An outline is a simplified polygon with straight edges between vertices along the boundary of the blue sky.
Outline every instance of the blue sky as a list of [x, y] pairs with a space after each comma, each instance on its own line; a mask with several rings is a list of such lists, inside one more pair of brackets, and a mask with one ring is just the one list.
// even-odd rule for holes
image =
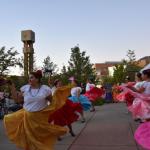
[[15, 47], [21, 54], [23, 45], [20, 39], [20, 30], [32, 29], [36, 34], [36, 41], [34, 45], [37, 60], [37, 64], [40, 66], [47, 55], [51, 57], [53, 61], [61, 67], [63, 64], [67, 64], [70, 54], [70, 49], [79, 43], [81, 50], [86, 50], [88, 55], [90, 55], [92, 64], [93, 63], [108, 61], [115, 61], [120, 60], [125, 57], [127, 49], [131, 49], [135, 50], [137, 58], [149, 55], [150, 47], [150, 0], [23, 0], [1, 0], [0, 5], [0, 46]]

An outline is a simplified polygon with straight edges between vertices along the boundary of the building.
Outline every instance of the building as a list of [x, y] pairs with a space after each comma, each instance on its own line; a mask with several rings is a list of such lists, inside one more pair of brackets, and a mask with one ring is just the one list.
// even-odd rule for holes
[[121, 64], [121, 61], [107, 61], [104, 63], [98, 63], [94, 64], [94, 67], [96, 71], [98, 77], [101, 78], [105, 76], [111, 75], [110, 74], [110, 69], [111, 71], [113, 67], [118, 64]]
[[148, 64], [150, 63], [150, 56], [146, 56], [141, 58], [136, 62], [138, 62], [138, 66], [143, 68], [144, 67]]
[[[96, 71], [98, 77], [101, 78], [105, 76], [111, 75], [113, 74], [113, 70], [114, 66], [122, 63], [122, 61], [107, 61], [104, 63], [98, 63], [94, 64], [94, 67]], [[150, 56], [146, 56], [141, 58], [137, 61], [137, 65], [142, 68], [143, 68], [148, 64], [150, 63]]]

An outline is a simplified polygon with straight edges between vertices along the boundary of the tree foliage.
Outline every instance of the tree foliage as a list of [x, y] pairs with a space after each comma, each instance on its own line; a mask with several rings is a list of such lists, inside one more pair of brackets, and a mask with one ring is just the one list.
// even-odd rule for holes
[[73, 47], [75, 48], [71, 48], [71, 51], [70, 60], [68, 61], [69, 65], [66, 70], [66, 67], [63, 68], [63, 73], [64, 73], [68, 76], [74, 76], [78, 81], [82, 82], [86, 82], [86, 81], [89, 77], [94, 79], [95, 81], [96, 77], [96, 73], [94, 67], [93, 69], [93, 65], [90, 61], [90, 57], [88, 56], [86, 56], [86, 52], [85, 51], [81, 51], [79, 47], [77, 46]]
[[113, 80], [114, 83], [121, 83], [125, 81], [126, 74], [127, 74], [125, 66], [125, 65], [122, 61], [122, 63], [117, 65], [114, 67]]
[[[52, 74], [57, 74], [58, 70], [58, 68], [56, 64], [51, 60], [50, 56], [48, 56], [44, 59], [43, 64], [43, 68], [42, 66], [43, 70], [50, 70], [54, 73]], [[49, 72], [45, 72], [45, 76], [48, 76], [49, 74]]]
[[124, 62], [126, 66], [126, 70], [127, 74], [131, 79], [132, 80], [134, 80], [135, 74], [135, 73], [140, 71], [141, 69], [142, 68], [138, 66], [138, 61], [137, 63], [136, 58], [135, 51], [133, 50], [128, 50], [127, 53], [127, 58], [128, 59], [124, 60]]
[[15, 50], [13, 49], [15, 48], [11, 48], [7, 50], [6, 49], [5, 47], [1, 47], [0, 50], [0, 75], [3, 75], [9, 71], [10, 67], [13, 67], [18, 66], [23, 67], [21, 62], [21, 58], [16, 58], [16, 57], [19, 53]]

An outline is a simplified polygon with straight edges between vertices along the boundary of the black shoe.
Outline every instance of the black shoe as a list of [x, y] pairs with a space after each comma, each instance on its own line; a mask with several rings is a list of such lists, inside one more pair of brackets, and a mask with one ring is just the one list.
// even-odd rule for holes
[[58, 141], [62, 141], [62, 138], [60, 137], [57, 138]]
[[85, 123], [85, 119], [82, 119], [81, 123]]
[[71, 131], [69, 132], [73, 138], [74, 137], [77, 135], [73, 134], [75, 133]]

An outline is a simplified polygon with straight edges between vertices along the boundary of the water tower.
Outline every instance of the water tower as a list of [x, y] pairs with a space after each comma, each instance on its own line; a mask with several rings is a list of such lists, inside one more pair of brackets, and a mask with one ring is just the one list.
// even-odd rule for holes
[[26, 78], [29, 74], [29, 73], [33, 71], [33, 66], [34, 56], [33, 58], [34, 52], [33, 44], [35, 41], [35, 32], [34, 32], [31, 30], [23, 30], [25, 31], [21, 31], [21, 39], [24, 44], [23, 50], [24, 56], [24, 76], [26, 76]]

